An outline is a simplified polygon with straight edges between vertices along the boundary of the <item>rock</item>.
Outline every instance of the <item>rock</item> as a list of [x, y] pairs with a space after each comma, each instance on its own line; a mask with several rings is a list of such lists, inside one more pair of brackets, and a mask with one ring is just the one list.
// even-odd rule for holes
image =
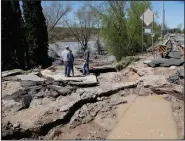
[[92, 116], [88, 115], [86, 117], [82, 119], [82, 124], [86, 124], [93, 120], [94, 118]]
[[22, 80], [21, 83], [22, 87], [26, 88], [24, 89], [29, 89], [35, 87], [33, 88], [37, 88], [39, 85], [41, 89], [42, 86], [40, 86], [44, 84], [44, 82], [42, 81], [38, 81], [26, 80]]
[[142, 63], [147, 64], [151, 62], [151, 60], [146, 60]]
[[50, 92], [51, 97], [56, 98], [60, 95], [59, 93], [51, 89]]
[[69, 110], [70, 107], [74, 105], [75, 102], [71, 102], [71, 103], [66, 104], [68, 105], [63, 105], [60, 109], [61, 112], [65, 112]]
[[179, 76], [175, 74], [176, 75], [172, 75], [168, 77], [170, 78], [167, 78], [168, 82], [176, 84], [179, 84]]
[[177, 66], [172, 66], [168, 68], [171, 69], [172, 69], [172, 70], [177, 68], [175, 67]]
[[2, 77], [10, 76], [14, 75], [21, 74], [22, 70], [18, 69], [14, 69], [16, 70], [4, 71], [2, 73]]
[[9, 122], [8, 120], [7, 125], [2, 125], [2, 128], [6, 128], [9, 129], [14, 126], [10, 123], [10, 120]]
[[121, 90], [120, 95], [122, 98], [125, 94], [125, 92], [123, 91], [122, 92]]
[[141, 96], [147, 96], [151, 94], [152, 94], [152, 92], [150, 88], [146, 88], [142, 87], [143, 88], [139, 88], [141, 89], [137, 91], [139, 91], [138, 95]]
[[182, 70], [177, 70], [177, 73], [182, 80], [184, 77], [184, 69], [180, 69]]
[[40, 73], [38, 72], [32, 72], [27, 75], [38, 75]]
[[23, 89], [21, 86], [20, 82], [16, 82], [9, 81], [5, 82], [2, 82], [2, 98], [4, 98], [6, 96], [10, 96], [14, 94], [14, 93]]
[[168, 82], [176, 84], [180, 84], [180, 79], [184, 79], [184, 70], [176, 70], [178, 71], [174, 74], [170, 76], [169, 77], [168, 79], [167, 77]]
[[32, 96], [30, 95], [27, 95], [23, 96], [22, 102], [22, 106], [25, 108], [28, 108], [29, 107], [32, 100]]
[[137, 81], [139, 82], [137, 83], [142, 82], [142, 84], [145, 88], [152, 87], [157, 87], [162, 86], [170, 83], [167, 82], [167, 81], [165, 76], [157, 75], [146, 75], [148, 76], [139, 77]]
[[73, 116], [72, 118], [69, 124], [70, 124], [70, 128], [74, 128], [79, 125], [81, 124], [81, 120], [77, 119], [73, 119]]
[[2, 77], [2, 81], [20, 81], [22, 79], [20, 79], [15, 76], [8, 76], [6, 77]]
[[41, 78], [36, 75], [30, 75], [32, 74], [28, 75], [17, 75], [16, 77], [22, 80], [26, 80], [37, 81], [45, 81], [45, 79], [43, 78]]
[[102, 101], [101, 97], [97, 97], [98, 102], [99, 101]]
[[7, 95], [3, 97], [5, 101], [6, 100], [13, 100], [17, 102], [20, 102], [24, 94], [25, 96], [26, 92], [24, 90], [20, 89], [19, 89], [11, 95]]
[[73, 89], [73, 87], [69, 87], [68, 85], [68, 87], [64, 87], [53, 85], [48, 85], [47, 87], [54, 90], [59, 93], [59, 95], [65, 96], [71, 93]]
[[100, 110], [97, 108], [98, 109], [94, 109], [90, 111], [90, 113], [91, 117], [95, 117]]
[[43, 91], [39, 91], [41, 92], [36, 93], [34, 97], [36, 99], [43, 98], [45, 95]]
[[21, 126], [19, 125], [21, 124], [17, 123], [13, 125], [13, 128], [19, 128]]
[[127, 103], [127, 101], [125, 100], [117, 100], [115, 101], [111, 101], [109, 105], [112, 106], [117, 106], [118, 105]]

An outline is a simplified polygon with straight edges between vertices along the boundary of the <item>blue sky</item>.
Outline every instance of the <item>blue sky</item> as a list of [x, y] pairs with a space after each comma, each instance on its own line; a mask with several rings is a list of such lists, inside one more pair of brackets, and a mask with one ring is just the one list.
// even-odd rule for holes
[[[173, 28], [177, 27], [179, 25], [177, 24], [182, 24], [182, 27], [184, 27], [184, 2], [182, 1], [164, 1], [165, 16], [165, 20], [168, 26], [168, 27]], [[158, 11], [159, 18], [155, 20], [159, 23], [161, 23], [162, 19], [161, 20], [162, 14], [162, 2], [160, 1], [152, 1], [153, 11]]]
[[[179, 24], [182, 24], [182, 29], [184, 26], [184, 2], [182, 1], [164, 1], [165, 15], [165, 21], [168, 27], [172, 28], [176, 28]], [[162, 19], [161, 21], [162, 15], [162, 1], [152, 1], [152, 3], [153, 11], [158, 13], [158, 17], [159, 18], [155, 19], [158, 23], [161, 23]], [[83, 5], [83, 1], [70, 1], [72, 7], [75, 11]], [[43, 1], [42, 4], [44, 7], [45, 3], [48, 3], [48, 1]], [[71, 15], [72, 14], [68, 15], [71, 16]]]

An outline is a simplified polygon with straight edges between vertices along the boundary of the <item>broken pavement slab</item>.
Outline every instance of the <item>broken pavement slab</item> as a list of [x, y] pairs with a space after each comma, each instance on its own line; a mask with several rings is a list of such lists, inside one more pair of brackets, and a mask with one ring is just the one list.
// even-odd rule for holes
[[178, 66], [182, 66], [184, 64], [184, 60], [176, 59], [167, 59], [161, 58], [159, 59], [155, 59], [150, 61], [144, 62], [143, 63], [148, 65], [150, 67], [154, 67], [152, 68], [157, 67], [163, 67]]
[[12, 76], [15, 75], [23, 73], [22, 72], [22, 70], [18, 69], [14, 69], [16, 70], [3, 71], [2, 73], [2, 77]]
[[23, 81], [25, 80], [38, 81], [43, 81], [47, 80], [45, 79], [33, 74], [28, 74], [30, 75], [16, 75], [17, 78]]
[[177, 51], [173, 51], [169, 52], [169, 53], [167, 57], [173, 58], [176, 59], [180, 59], [182, 55], [181, 52]]
[[[2, 119], [2, 123], [5, 124], [9, 122], [14, 125], [18, 122], [20, 123], [21, 132], [23, 132], [20, 134], [24, 134], [28, 129], [32, 134], [29, 135], [29, 138], [33, 136], [37, 133], [41, 135], [41, 132], [44, 136], [51, 129], [56, 126], [59, 125], [68, 123], [73, 115], [79, 108], [85, 104], [90, 103], [94, 101], [96, 102], [98, 98], [98, 97], [102, 97], [109, 96], [115, 93], [120, 90], [137, 86], [137, 85], [136, 81], [135, 83], [130, 83], [120, 84], [115, 86], [111, 86], [104, 89], [100, 86], [96, 87], [96, 92], [94, 88], [89, 88], [83, 89], [83, 91], [79, 89], [74, 93], [70, 95], [54, 101], [51, 100], [45, 104], [42, 104], [35, 107], [29, 108], [25, 110], [19, 111], [15, 113], [8, 115], [7, 115]], [[8, 138], [8, 134], [5, 134], [7, 135], [1, 138]]]
[[[114, 67], [110, 65], [106, 65], [102, 66], [96, 67], [91, 67], [89, 70], [90, 73], [101, 73], [112, 72], [116, 72], [116, 71], [115, 67]], [[82, 68], [78, 67], [75, 68], [77, 69], [81, 72], [82, 72]]]
[[52, 78], [56, 81], [72, 81], [76, 82], [91, 83], [97, 83], [97, 79], [95, 75], [88, 75], [83, 77], [83, 76], [66, 77], [65, 78], [63, 71], [56, 70], [58, 71], [53, 72], [49, 70], [43, 70], [42, 72], [41, 70], [41, 75], [42, 73], [43, 77], [48, 78]]
[[16, 91], [21, 90], [23, 89], [20, 82], [7, 81], [3, 82], [2, 83], [2, 96], [1, 94], [2, 98], [6, 96], [11, 95], [16, 92]]

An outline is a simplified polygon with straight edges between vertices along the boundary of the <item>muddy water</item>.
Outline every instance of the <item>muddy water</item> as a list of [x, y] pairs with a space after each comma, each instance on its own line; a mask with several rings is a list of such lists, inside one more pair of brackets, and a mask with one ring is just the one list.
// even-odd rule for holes
[[178, 136], [176, 124], [173, 118], [172, 111], [170, 103], [159, 96], [148, 96], [146, 97], [135, 97], [134, 100], [132, 96], [131, 100], [132, 101], [126, 108], [124, 105], [118, 108], [117, 110], [119, 117], [119, 121], [113, 129], [112, 131], [107, 138], [108, 139], [178, 139]]

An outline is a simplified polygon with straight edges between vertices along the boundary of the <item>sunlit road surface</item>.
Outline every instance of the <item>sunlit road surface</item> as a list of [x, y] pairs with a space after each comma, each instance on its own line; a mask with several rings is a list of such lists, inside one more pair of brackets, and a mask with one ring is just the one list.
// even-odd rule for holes
[[180, 35], [176, 35], [175, 39], [176, 37], [176, 41], [177, 39], [180, 43], [180, 44], [184, 46], [184, 37]]

